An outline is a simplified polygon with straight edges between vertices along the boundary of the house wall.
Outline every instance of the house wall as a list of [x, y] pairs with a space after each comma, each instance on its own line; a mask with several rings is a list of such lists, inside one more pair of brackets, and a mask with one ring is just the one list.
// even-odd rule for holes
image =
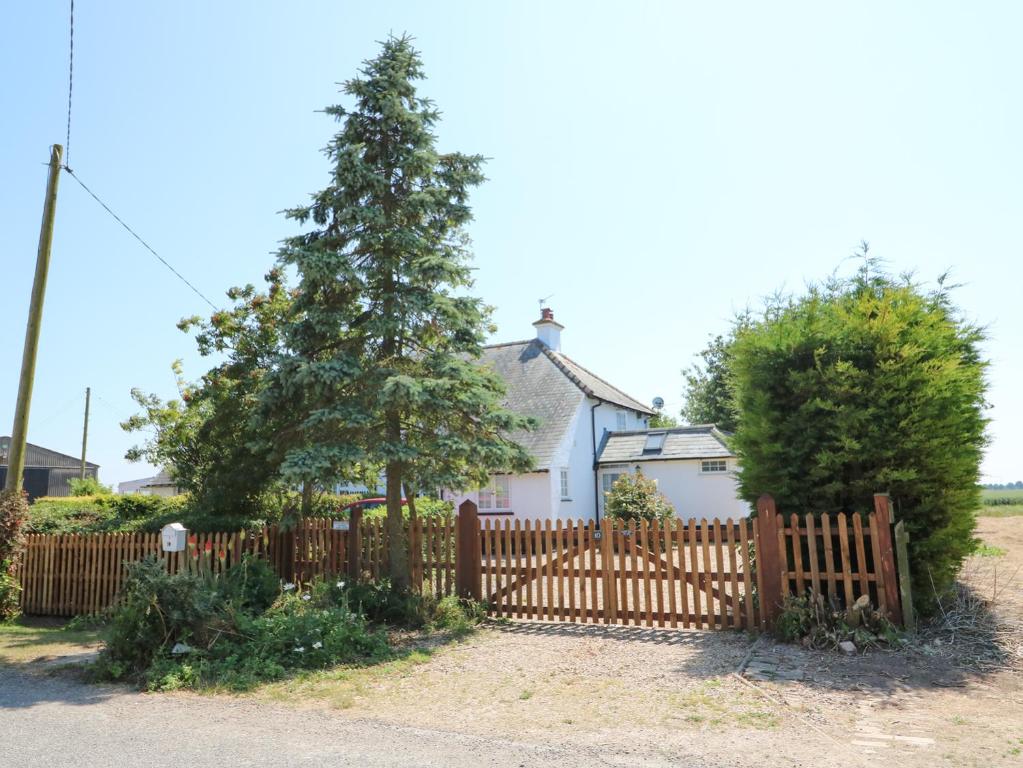
[[[552, 489], [552, 472], [534, 472], [526, 474], [510, 476], [509, 489], [511, 515], [480, 513], [481, 519], [511, 517], [522, 520], [549, 519], [552, 515], [552, 502], [554, 490]], [[456, 509], [466, 498], [478, 504], [478, 490], [459, 492], [442, 492], [442, 498], [453, 501]], [[558, 476], [554, 474], [553, 481], [558, 482]]]
[[[596, 513], [593, 462], [593, 425], [596, 430], [596, 444], [599, 448], [604, 431], [617, 430], [617, 412], [626, 413], [626, 430], [644, 429], [646, 425], [646, 418], [635, 412], [589, 398], [581, 392], [571, 425], [548, 467], [540, 467], [549, 471], [512, 476], [509, 485], [512, 509], [515, 518], [524, 520], [565, 519], [594, 520]], [[456, 507], [468, 498], [478, 504], [478, 492], [474, 491], [444, 492], [442, 498], [452, 500]], [[563, 467], [569, 470], [570, 500], [562, 500], [560, 490], [560, 472]], [[591, 408], [598, 403], [593, 418], [591, 426]]]
[[[593, 520], [596, 514], [593, 457], [594, 443], [592, 431], [596, 431], [596, 444], [599, 448], [604, 432], [617, 430], [617, 413], [621, 412], [626, 415], [626, 430], [645, 428], [645, 418], [634, 411], [628, 410], [581, 395], [572, 425], [551, 466], [552, 486], [551, 508], [555, 518]], [[563, 467], [569, 470], [570, 501], [562, 500], [560, 494], [560, 471]], [[591, 410], [595, 404], [593, 418], [591, 424]]]
[[735, 459], [728, 459], [730, 472], [717, 474], [701, 474], [699, 460], [677, 460], [634, 462], [626, 465], [602, 466], [600, 472], [634, 472], [637, 466], [641, 467], [644, 475], [657, 481], [658, 488], [674, 506], [677, 516], [683, 518], [710, 519], [717, 518], [721, 519], [747, 517], [751, 511], [750, 506], [738, 497], [738, 487], [735, 473]]

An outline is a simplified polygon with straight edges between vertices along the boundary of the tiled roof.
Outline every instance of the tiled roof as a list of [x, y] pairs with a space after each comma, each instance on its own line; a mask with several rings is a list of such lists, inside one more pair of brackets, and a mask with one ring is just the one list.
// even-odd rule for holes
[[505, 405], [510, 411], [537, 419], [539, 426], [534, 431], [514, 433], [508, 436], [529, 451], [539, 468], [549, 467], [562, 440], [571, 425], [572, 420], [584, 395], [580, 390], [545, 353], [546, 347], [536, 340], [489, 346], [484, 349], [481, 362], [490, 367], [504, 380], [507, 390]]
[[532, 432], [514, 434], [509, 436], [529, 451], [540, 468], [549, 467], [585, 395], [646, 414], [653, 414], [650, 409], [561, 353], [552, 350], [538, 339], [485, 346], [481, 362], [495, 370], [507, 385], [506, 407], [519, 414], [536, 418], [541, 425]]
[[[695, 426], [607, 433], [598, 454], [598, 463], [628, 463], [639, 461], [722, 458], [734, 457], [734, 453], [728, 448], [725, 435], [713, 425], [699, 425]], [[662, 433], [665, 437], [661, 451], [644, 453], [648, 435]]]
[[546, 354], [559, 365], [568, 377], [574, 381], [588, 396], [618, 405], [648, 415], [654, 415], [654, 410], [623, 392], [562, 353], [545, 348]]

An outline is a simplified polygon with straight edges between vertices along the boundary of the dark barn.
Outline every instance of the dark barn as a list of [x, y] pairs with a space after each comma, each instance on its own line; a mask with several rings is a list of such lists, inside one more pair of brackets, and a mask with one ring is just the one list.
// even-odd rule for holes
[[[70, 480], [81, 476], [81, 462], [79, 458], [28, 443], [23, 478], [23, 488], [28, 493], [29, 503], [42, 496], [70, 496]], [[0, 488], [6, 483], [10, 437], [0, 437]], [[98, 479], [98, 465], [86, 461], [86, 476]]]

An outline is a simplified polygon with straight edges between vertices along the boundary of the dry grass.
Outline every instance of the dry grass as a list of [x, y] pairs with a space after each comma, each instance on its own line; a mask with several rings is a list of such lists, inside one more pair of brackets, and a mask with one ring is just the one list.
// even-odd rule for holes
[[986, 672], [1001, 670], [1023, 671], [1023, 619], [1017, 599], [1021, 588], [1021, 566], [1004, 560], [1005, 550], [996, 547], [968, 559], [952, 594], [938, 598], [939, 612], [920, 632], [921, 652], [930, 655], [953, 656], [959, 666]]

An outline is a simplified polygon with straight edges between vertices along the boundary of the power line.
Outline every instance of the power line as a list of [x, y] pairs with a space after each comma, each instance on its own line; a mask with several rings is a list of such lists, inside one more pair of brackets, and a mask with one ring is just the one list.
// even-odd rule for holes
[[220, 309], [182, 275], [129, 226], [75, 174], [69, 166], [72, 111], [74, 49], [74, 0], [70, 0], [69, 71], [68, 85], [67, 128], [63, 169], [98, 203], [140, 243], [180, 280], [215, 310]]
[[218, 307], [181, 274], [125, 222], [78, 177], [68, 166], [64, 164], [63, 169], [127, 231], [181, 281], [208, 304], [215, 311], [219, 311]]
[[70, 39], [69, 62], [68, 98], [67, 117], [67, 130], [65, 148], [65, 164], [69, 163], [70, 153], [70, 146], [72, 103], [73, 81], [74, 39], [74, 0], [70, 1]]

